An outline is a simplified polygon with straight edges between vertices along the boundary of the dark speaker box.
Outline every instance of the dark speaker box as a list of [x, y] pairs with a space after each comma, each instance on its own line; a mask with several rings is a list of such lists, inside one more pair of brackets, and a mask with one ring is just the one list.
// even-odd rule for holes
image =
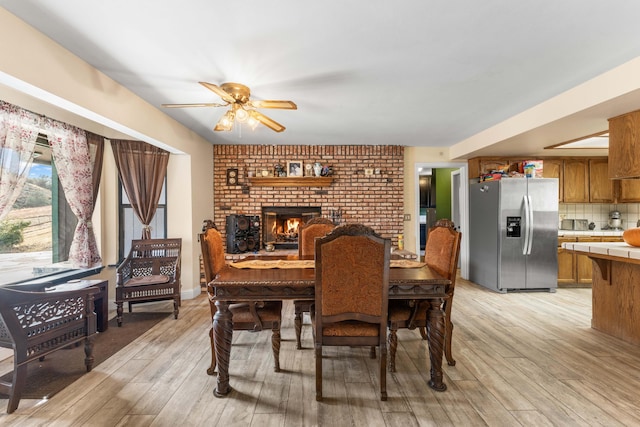
[[236, 254], [240, 253], [247, 252], [248, 246], [246, 236], [242, 235], [243, 236], [226, 235], [226, 252], [230, 254]]
[[245, 233], [249, 231], [250, 224], [248, 216], [244, 215], [233, 214], [226, 217], [226, 234], [239, 235], [237, 234]]
[[247, 250], [250, 251], [258, 251], [260, 248], [260, 236], [259, 232], [254, 232], [256, 233], [249, 233], [246, 238]]
[[234, 214], [226, 217], [226, 249], [227, 253], [234, 254], [250, 251], [257, 251], [260, 247], [260, 220], [259, 216], [250, 216]]

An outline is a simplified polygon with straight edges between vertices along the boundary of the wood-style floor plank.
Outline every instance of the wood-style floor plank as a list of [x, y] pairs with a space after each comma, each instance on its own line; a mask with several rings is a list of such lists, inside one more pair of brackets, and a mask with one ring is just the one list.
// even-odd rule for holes
[[[225, 399], [212, 396], [217, 377], [205, 374], [210, 361], [209, 337], [210, 313], [206, 296], [183, 301], [178, 321], [168, 317], [48, 401], [23, 399], [15, 414], [0, 414], [1, 426], [203, 426], [388, 426], [543, 426], [640, 425], [640, 346], [631, 345], [591, 329], [591, 289], [563, 288], [554, 293], [495, 293], [459, 278], [453, 308], [454, 333], [453, 350], [456, 366], [443, 365], [446, 392], [435, 392], [428, 387], [429, 363], [427, 344], [416, 331], [398, 331], [397, 373], [387, 373], [388, 401], [380, 402], [378, 360], [370, 360], [367, 348], [325, 347], [323, 362], [323, 402], [315, 402], [315, 364], [311, 328], [306, 315], [302, 335], [304, 350], [295, 350], [292, 302], [284, 302], [280, 361], [282, 372], [274, 373], [270, 331], [234, 333], [230, 370], [232, 391]], [[138, 305], [135, 310], [171, 310], [170, 304]], [[0, 369], [12, 368], [12, 357], [0, 353]]]

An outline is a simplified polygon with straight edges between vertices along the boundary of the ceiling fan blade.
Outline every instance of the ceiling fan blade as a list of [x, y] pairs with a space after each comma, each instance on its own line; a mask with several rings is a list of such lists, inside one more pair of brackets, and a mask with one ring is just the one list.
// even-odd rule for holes
[[251, 107], [258, 108], [285, 109], [296, 110], [297, 106], [293, 101], [283, 100], [250, 100], [249, 103]]
[[173, 108], [194, 107], [223, 107], [228, 105], [230, 104], [208, 103], [193, 103], [189, 104], [161, 104], [162, 107], [169, 108]]
[[214, 84], [206, 82], [198, 82], [202, 85], [208, 89], [215, 93], [226, 102], [231, 103], [235, 103], [235, 99], [228, 93], [218, 86]]
[[272, 119], [261, 113], [252, 109], [249, 113], [251, 117], [258, 121], [264, 125], [277, 132], [283, 132], [286, 128]]

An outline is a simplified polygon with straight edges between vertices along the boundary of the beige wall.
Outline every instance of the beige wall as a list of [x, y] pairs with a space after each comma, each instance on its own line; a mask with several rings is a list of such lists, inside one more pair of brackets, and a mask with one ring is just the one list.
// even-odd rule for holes
[[[169, 236], [183, 238], [182, 281], [183, 298], [191, 298], [200, 293], [198, 256], [200, 251], [196, 237], [201, 228], [202, 220], [211, 217], [213, 210], [213, 146], [208, 142], [58, 45], [0, 8], [0, 39], [14, 41], [0, 44], [0, 99], [111, 138], [124, 138], [146, 141], [172, 152], [168, 166], [167, 215]], [[111, 151], [107, 147], [99, 201], [94, 218], [104, 266], [117, 261], [117, 177]]]
[[462, 166], [466, 165], [466, 161], [452, 161], [449, 156], [449, 149], [446, 147], [405, 147], [404, 182], [405, 182], [404, 191], [404, 204], [405, 214], [411, 214], [411, 221], [404, 221], [405, 246], [407, 250], [417, 252], [417, 248], [416, 244], [418, 237], [416, 232], [418, 220], [416, 213], [418, 209], [419, 200], [416, 200], [416, 190], [419, 185], [416, 169], [416, 164], [429, 164], [456, 163]]

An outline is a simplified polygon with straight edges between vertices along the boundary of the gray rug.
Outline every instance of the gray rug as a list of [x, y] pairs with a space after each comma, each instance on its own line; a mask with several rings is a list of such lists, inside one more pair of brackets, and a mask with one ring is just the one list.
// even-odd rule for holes
[[[86, 373], [86, 368], [84, 362], [84, 344], [61, 349], [45, 357], [43, 361], [34, 361], [29, 364], [26, 385], [21, 398], [26, 399], [34, 399], [49, 398], [69, 385]], [[93, 355], [95, 359], [94, 368], [158, 323], [172, 314], [168, 312], [132, 312], [134, 313], [124, 313], [123, 327], [118, 328], [115, 318], [109, 321], [109, 327], [105, 332], [99, 333], [94, 337], [94, 346]], [[12, 371], [0, 377], [0, 380], [12, 382]], [[9, 397], [0, 393], [3, 398]]]

